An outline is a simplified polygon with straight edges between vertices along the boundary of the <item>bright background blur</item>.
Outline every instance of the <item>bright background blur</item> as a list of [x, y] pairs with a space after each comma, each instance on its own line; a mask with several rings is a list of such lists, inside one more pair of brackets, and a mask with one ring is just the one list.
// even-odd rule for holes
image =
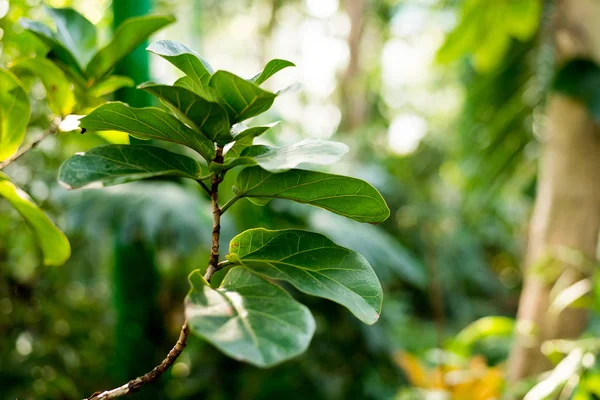
[[[405, 369], [397, 364], [402, 350], [432, 362], [441, 353], [433, 351], [471, 322], [488, 315], [514, 316], [520, 287], [519, 265], [525, 229], [533, 198], [537, 157], [536, 128], [543, 122], [537, 109], [545, 90], [544, 50], [535, 32], [523, 40], [491, 27], [510, 23], [501, 18], [488, 19], [480, 41], [500, 44], [491, 52], [457, 44], [442, 57], [436, 53], [459, 23], [462, 2], [449, 0], [156, 0], [152, 12], [174, 14], [178, 21], [152, 38], [181, 41], [197, 51], [214, 66], [250, 78], [271, 58], [291, 59], [298, 67], [285, 69], [265, 84], [275, 91], [296, 82], [302, 87], [278, 98], [272, 110], [252, 123], [283, 121], [262, 140], [279, 146], [312, 136], [346, 142], [352, 151], [330, 171], [367, 179], [383, 193], [393, 214], [382, 226], [360, 225], [303, 205], [274, 201], [261, 208], [240, 201], [224, 219], [223, 245], [242, 228], [311, 228], [367, 256], [385, 287], [384, 311], [378, 325], [365, 326], [336, 304], [293, 293], [314, 312], [319, 327], [307, 354], [268, 371], [230, 360], [196, 337], [191, 338], [188, 349], [158, 385], [137, 395], [141, 399], [387, 399], [411, 394]], [[202, 193], [180, 181], [152, 181], [69, 194], [55, 183], [58, 167], [69, 155], [106, 142], [102, 136], [71, 133], [51, 138], [6, 170], [66, 231], [74, 248], [72, 259], [61, 268], [42, 268], [32, 235], [8, 205], [0, 201], [0, 399], [77, 399], [125, 381], [157, 364], [175, 341], [182, 317], [181, 302], [188, 289], [186, 275], [193, 269], [206, 267], [211, 212]], [[47, 21], [40, 0], [0, 0], [0, 64], [44, 50], [15, 23], [22, 16]], [[113, 8], [135, 0], [48, 0], [48, 6], [72, 6], [101, 27], [103, 40], [111, 36]], [[509, 338], [479, 342], [465, 357], [481, 354], [491, 367], [507, 357]], [[42, 85], [31, 81], [34, 103], [30, 138], [44, 129], [45, 95]], [[181, 73], [160, 57], [150, 55], [150, 73], [153, 81], [171, 84]]]

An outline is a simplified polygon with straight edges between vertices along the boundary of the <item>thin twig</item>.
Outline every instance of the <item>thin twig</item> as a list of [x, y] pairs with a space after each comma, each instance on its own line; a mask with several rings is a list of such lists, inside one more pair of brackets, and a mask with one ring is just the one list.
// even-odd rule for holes
[[16, 154], [11, 157], [0, 163], [0, 170], [2, 169], [29, 151], [34, 148], [42, 141], [49, 136], [55, 134], [58, 130], [61, 120], [57, 118], [56, 120], [51, 121], [50, 125], [42, 135], [29, 144], [20, 148]]
[[185, 321], [182, 327], [178, 340], [175, 345], [170, 351], [164, 360], [157, 366], [149, 372], [139, 377], [134, 379], [123, 385], [117, 388], [99, 393], [95, 393], [86, 400], [104, 400], [117, 398], [137, 391], [142, 387], [156, 381], [175, 362], [186, 346], [190, 331], [187, 320]]

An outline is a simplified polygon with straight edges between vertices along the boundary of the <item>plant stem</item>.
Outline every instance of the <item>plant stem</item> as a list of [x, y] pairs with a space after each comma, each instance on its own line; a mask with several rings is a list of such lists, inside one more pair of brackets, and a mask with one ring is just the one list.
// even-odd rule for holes
[[34, 148], [43, 140], [49, 136], [56, 133], [61, 122], [60, 118], [55, 118], [57, 119], [52, 120], [47, 130], [39, 137], [29, 144], [21, 148], [16, 154], [11, 157], [0, 163], [0, 170], [19, 158], [30, 150]]
[[[134, 392], [158, 379], [176, 360], [185, 348], [190, 331], [187, 319], [183, 325], [177, 342], [162, 362], [151, 371], [141, 376], [136, 378], [117, 388], [107, 391], [95, 393], [86, 400], [103, 400], [112, 399], [127, 395]], [[209, 192], [211, 199], [213, 214], [212, 242], [208, 268], [204, 277], [208, 282], [216, 271], [230, 264], [227, 260], [219, 264], [220, 218], [222, 211], [219, 207], [218, 202], [218, 188], [223, 179], [223, 174], [213, 173]], [[223, 146], [217, 146], [214, 163], [223, 163]], [[208, 190], [208, 189], [200, 179], [199, 184]]]
[[223, 215], [229, 207], [233, 205], [236, 201], [240, 199], [241, 197], [236, 195], [236, 196], [232, 198], [224, 204], [220, 211], [220, 214]]
[[[220, 217], [222, 212], [218, 204], [218, 188], [223, 179], [222, 174], [214, 173], [212, 178], [210, 194], [212, 206], [213, 219], [211, 252], [207, 269], [204, 277], [209, 283], [213, 274], [218, 270], [219, 256], [220, 221]], [[217, 146], [214, 162], [222, 164], [223, 162], [223, 146]]]
[[182, 327], [178, 340], [175, 345], [170, 351], [164, 360], [157, 366], [149, 372], [128, 382], [120, 387], [107, 391], [95, 393], [86, 400], [104, 400], [117, 398], [137, 391], [142, 387], [155, 381], [172, 365], [182, 352], [186, 345], [190, 330], [187, 321], [185, 321]]

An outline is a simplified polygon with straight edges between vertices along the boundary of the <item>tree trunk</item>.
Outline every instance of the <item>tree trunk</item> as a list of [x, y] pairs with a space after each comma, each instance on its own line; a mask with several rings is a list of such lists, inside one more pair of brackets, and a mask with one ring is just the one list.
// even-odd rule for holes
[[[549, 369], [551, 365], [541, 351], [541, 344], [546, 340], [578, 337], [586, 327], [586, 310], [570, 308], [558, 313], [550, 309], [552, 300], [551, 292], [560, 276], [560, 283], [553, 292], [570, 285], [585, 277], [585, 268], [555, 257], [561, 249], [573, 250], [588, 260], [595, 260], [600, 223], [600, 186], [597, 178], [600, 171], [600, 127], [593, 122], [584, 105], [553, 92], [548, 99], [547, 116], [539, 168], [538, 190], [530, 227], [527, 253], [525, 259], [524, 288], [520, 299], [515, 340], [508, 366], [509, 381], [514, 382]], [[600, 26], [597, 19], [600, 14], [600, 0], [558, 0], [556, 5], [554, 40], [556, 58], [558, 65], [579, 55], [600, 61]]]

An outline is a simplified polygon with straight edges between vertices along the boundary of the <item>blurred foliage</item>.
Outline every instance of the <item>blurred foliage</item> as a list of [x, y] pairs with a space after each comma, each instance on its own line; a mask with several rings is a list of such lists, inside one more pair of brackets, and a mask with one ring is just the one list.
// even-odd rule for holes
[[[541, 122], [538, 109], [543, 102], [549, 79], [543, 72], [548, 56], [536, 33], [542, 13], [539, 1], [508, 2], [498, 15], [498, 1], [365, 1], [358, 70], [351, 94], [364, 101], [363, 121], [353, 129], [337, 129], [344, 115], [351, 114], [340, 88], [350, 52], [346, 39], [352, 22], [345, 11], [351, 1], [156, 0], [154, 12], [174, 12], [179, 21], [157, 36], [190, 44], [221, 67], [252, 77], [267, 58], [288, 58], [297, 64], [296, 72], [285, 70], [271, 82], [274, 88], [291, 77], [305, 84], [304, 91], [281, 96], [272, 112], [253, 124], [286, 121], [263, 135], [266, 144], [285, 145], [310, 135], [327, 138], [334, 134], [355, 150], [332, 170], [370, 180], [384, 194], [393, 215], [383, 226], [361, 226], [304, 206], [275, 200], [260, 209], [239, 201], [225, 217], [222, 244], [227, 244], [235, 232], [255, 226], [313, 229], [365, 255], [384, 284], [384, 308], [379, 324], [365, 328], [339, 306], [291, 291], [316, 314], [317, 331], [307, 354], [268, 371], [230, 361], [200, 339], [192, 338], [184, 355], [160, 381], [168, 399], [252, 399], [348, 399], [390, 399], [414, 381], [414, 370], [436, 375], [436, 347], [461, 358], [456, 371], [477, 377], [474, 386], [493, 375], [494, 386], [509, 346], [507, 338], [485, 338], [467, 347], [452, 338], [471, 322], [489, 315], [514, 316], [520, 280], [518, 264], [523, 244], [519, 239], [530, 207], [536, 175], [537, 148], [534, 139]], [[68, 233], [74, 251], [71, 260], [59, 269], [41, 267], [30, 232], [20, 229], [20, 220], [5, 202], [0, 202], [0, 390], [1, 399], [78, 398], [123, 382], [112, 374], [119, 347], [113, 332], [117, 321], [113, 300], [114, 245], [130, 240], [153, 251], [159, 275], [157, 318], [168, 328], [166, 342], [150, 352], [158, 362], [175, 341], [182, 314], [180, 304], [187, 291], [187, 273], [206, 264], [210, 217], [204, 195], [176, 180], [122, 185], [109, 190], [67, 193], [56, 184], [57, 167], [70, 155], [107, 142], [102, 136], [70, 132], [50, 138], [5, 171]], [[45, 20], [39, 1], [10, 0], [7, 15], [0, 17], [0, 63], [5, 65], [27, 55], [43, 55], [44, 47], [23, 32], [16, 22], [20, 17]], [[108, 42], [112, 17], [108, 1], [47, 1], [50, 6], [74, 6], [99, 27], [99, 39]], [[392, 146], [394, 123], [408, 115], [425, 122], [425, 134], [408, 153], [397, 153]], [[28, 138], [47, 128], [48, 100], [38, 80], [25, 77], [33, 108]], [[581, 367], [580, 397], [597, 390], [598, 369]], [[155, 81], [168, 82], [178, 74], [161, 59], [150, 66]], [[415, 354], [409, 369], [397, 365], [397, 354]], [[401, 139], [409, 137], [411, 125], [402, 125]], [[222, 187], [231, 187], [236, 178], [232, 173]], [[439, 46], [438, 61], [454, 62], [432, 67]], [[507, 332], [507, 325], [499, 324], [498, 331]], [[463, 333], [455, 338], [482, 336]]]

